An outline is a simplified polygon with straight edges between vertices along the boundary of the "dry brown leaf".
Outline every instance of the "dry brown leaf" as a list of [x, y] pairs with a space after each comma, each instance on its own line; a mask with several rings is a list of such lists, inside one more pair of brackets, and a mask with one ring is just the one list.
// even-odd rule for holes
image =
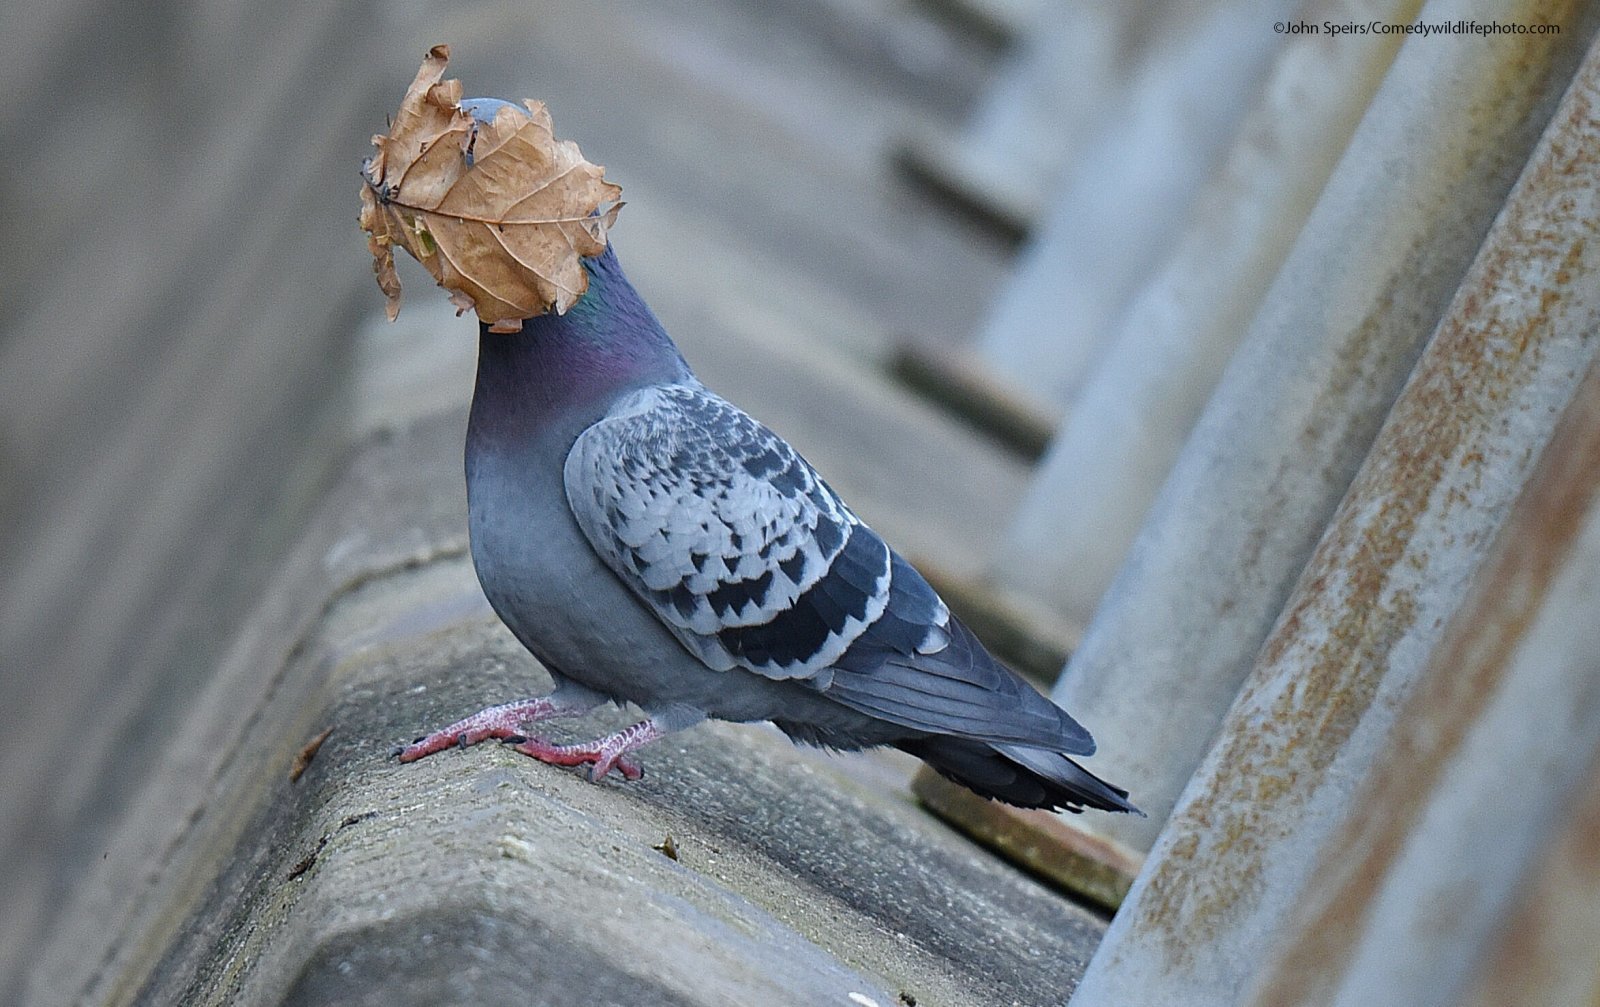
[[296, 757], [291, 767], [289, 777], [291, 782], [297, 782], [304, 773], [322, 746], [331, 735], [334, 728], [330, 726], [306, 743]]
[[361, 226], [369, 235], [368, 244], [390, 321], [398, 315], [401, 291], [393, 260], [394, 245], [408, 250], [448, 292], [459, 313], [471, 307], [496, 332], [519, 332], [522, 320], [551, 311], [564, 314], [587, 289], [587, 276], [579, 260], [604, 252], [607, 231], [620, 208], [620, 187], [604, 180], [602, 167], [586, 162], [575, 143], [554, 139], [550, 115], [542, 103], [530, 101], [523, 108], [503, 105], [486, 125], [461, 108], [462, 82], [442, 79], [449, 57], [448, 45], [432, 47], [403, 99], [389, 134], [372, 137], [378, 152], [363, 166]]

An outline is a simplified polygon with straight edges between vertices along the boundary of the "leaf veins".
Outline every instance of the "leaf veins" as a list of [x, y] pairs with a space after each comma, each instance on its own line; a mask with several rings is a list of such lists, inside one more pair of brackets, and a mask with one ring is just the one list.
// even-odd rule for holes
[[607, 231], [620, 209], [620, 188], [604, 179], [603, 168], [585, 160], [575, 143], [555, 139], [550, 115], [542, 103], [500, 104], [489, 123], [463, 109], [461, 81], [442, 79], [450, 56], [447, 45], [433, 46], [405, 95], [388, 134], [372, 137], [377, 151], [363, 166], [361, 226], [368, 234], [368, 243], [389, 319], [397, 317], [402, 292], [392, 257], [395, 245], [405, 249], [431, 273], [461, 312], [471, 307], [493, 331], [519, 331], [523, 320], [552, 310], [564, 314], [588, 288], [580, 258], [604, 252]]

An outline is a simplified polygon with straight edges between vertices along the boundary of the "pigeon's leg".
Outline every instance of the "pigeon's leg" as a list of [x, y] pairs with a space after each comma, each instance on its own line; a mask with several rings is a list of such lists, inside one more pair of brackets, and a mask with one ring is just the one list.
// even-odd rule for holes
[[412, 744], [396, 749], [395, 754], [403, 764], [451, 747], [466, 747], [491, 738], [521, 738], [525, 735], [521, 729], [525, 724], [559, 718], [580, 716], [606, 700], [603, 696], [570, 682], [564, 682], [549, 695], [487, 708], [440, 730], [416, 739]]
[[515, 750], [549, 764], [567, 766], [592, 764], [591, 779], [598, 782], [615, 767], [628, 780], [637, 780], [644, 774], [635, 762], [625, 757], [628, 752], [658, 739], [668, 733], [655, 725], [652, 720], [644, 720], [593, 742], [567, 745], [556, 745], [537, 738], [527, 738], [514, 746]]
[[593, 742], [568, 745], [555, 745], [538, 738], [526, 738], [514, 744], [515, 750], [549, 764], [569, 766], [592, 764], [590, 780], [599, 781], [615, 768], [628, 780], [638, 780], [643, 774], [642, 769], [625, 755], [630, 752], [704, 719], [705, 713], [687, 707], [673, 706], [655, 713], [644, 720]]

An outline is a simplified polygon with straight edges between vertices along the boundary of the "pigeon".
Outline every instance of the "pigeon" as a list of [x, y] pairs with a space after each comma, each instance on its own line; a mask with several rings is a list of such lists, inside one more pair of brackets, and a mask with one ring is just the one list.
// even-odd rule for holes
[[[841, 751], [893, 745], [980, 795], [1021, 807], [1139, 813], [1124, 790], [1095, 777], [1069, 757], [1092, 755], [1096, 745], [1087, 729], [990, 655], [917, 570], [859, 518], [803, 457], [780, 437], [701, 383], [627, 277], [610, 242], [603, 254], [583, 260], [588, 289], [567, 312], [529, 318], [518, 333], [491, 333], [481, 322], [479, 359], [465, 448], [471, 554], [483, 591], [500, 619], [549, 672], [556, 687], [547, 695], [491, 707], [395, 750], [402, 763], [495, 738], [544, 763], [590, 767], [590, 778], [641, 776], [632, 751], [709, 718], [742, 723], [769, 721], [796, 742]], [[591, 743], [559, 745], [527, 734], [529, 724], [582, 714], [608, 701], [640, 707], [647, 719]]]

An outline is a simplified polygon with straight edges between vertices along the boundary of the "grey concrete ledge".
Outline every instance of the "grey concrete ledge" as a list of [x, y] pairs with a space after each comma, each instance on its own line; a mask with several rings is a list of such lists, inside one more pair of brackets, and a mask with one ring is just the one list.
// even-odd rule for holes
[[[194, 699], [184, 727], [52, 936], [32, 989], [41, 1002], [243, 1004], [312, 1003], [858, 1004], [915, 1001], [942, 1005], [1059, 1004], [1071, 993], [1102, 931], [1102, 922], [958, 837], [848, 761], [796, 749], [771, 729], [708, 724], [644, 751], [645, 780], [597, 784], [490, 744], [401, 766], [387, 758], [392, 745], [482, 706], [542, 689], [544, 675], [486, 610], [463, 552], [459, 465], [460, 414], [452, 411], [362, 446], [209, 687]], [[552, 734], [566, 738], [619, 724], [627, 714], [609, 710]], [[333, 728], [297, 782], [289, 774], [302, 745]], [[671, 835], [677, 860], [656, 849]]]

